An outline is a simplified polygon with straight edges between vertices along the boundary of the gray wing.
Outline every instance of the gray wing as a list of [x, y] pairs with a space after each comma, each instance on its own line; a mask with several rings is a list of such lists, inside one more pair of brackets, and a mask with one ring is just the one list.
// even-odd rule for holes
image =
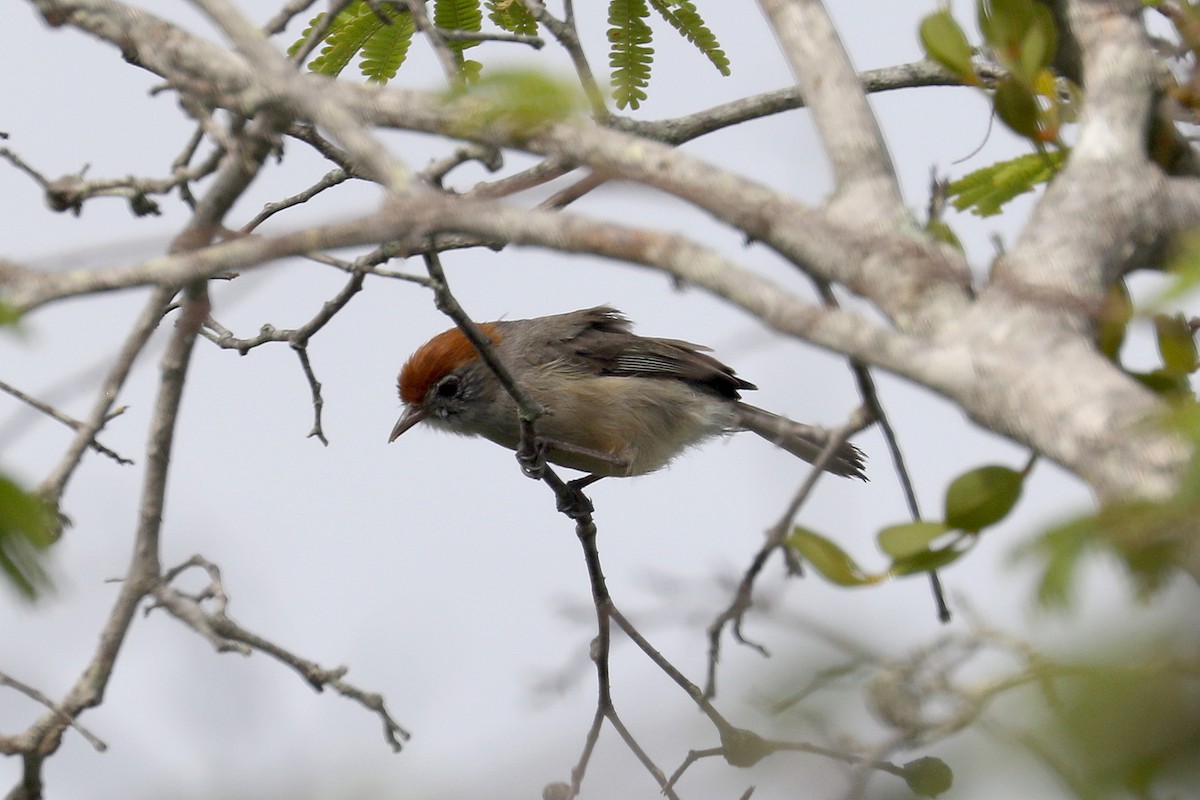
[[682, 380], [706, 388], [723, 397], [738, 399], [740, 390], [756, 389], [754, 385], [737, 377], [733, 369], [705, 352], [709, 348], [681, 340], [644, 337], [631, 333], [629, 321], [614, 308], [598, 307], [587, 311], [586, 323], [561, 343], [568, 359], [597, 374]]

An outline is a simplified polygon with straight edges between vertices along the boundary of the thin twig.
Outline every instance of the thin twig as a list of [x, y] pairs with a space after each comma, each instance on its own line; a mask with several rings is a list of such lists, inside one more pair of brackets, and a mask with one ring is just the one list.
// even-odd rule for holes
[[[25, 393], [4, 381], [0, 381], [0, 390], [23, 402], [60, 423], [76, 431], [83, 427], [84, 423]], [[114, 451], [98, 442], [93, 438], [89, 443], [90, 447], [99, 453], [110, 458], [120, 465], [132, 465], [134, 461], [121, 456]], [[106, 422], [124, 411], [119, 409], [106, 417]]]
[[319, 181], [301, 192], [274, 202], [267, 203], [260, 212], [240, 229], [240, 233], [247, 234], [253, 231], [266, 220], [273, 215], [294, 206], [307, 202], [322, 192], [347, 181], [351, 177], [344, 169], [336, 168], [322, 177]]
[[752, 605], [753, 589], [758, 577], [771, 555], [780, 548], [792, 527], [793, 521], [824, 472], [824, 468], [852, 435], [869, 424], [869, 416], [860, 408], [849, 420], [830, 435], [821, 452], [778, 520], [768, 531], [764, 541], [746, 569], [731, 602], [710, 624], [707, 630], [708, 645], [707, 673], [703, 697], [712, 698], [716, 696], [716, 670], [720, 658], [721, 636], [726, 626], [731, 624], [736, 643], [749, 647], [764, 656], [770, 655], [764, 646], [745, 637], [742, 632], [742, 622]]
[[263, 25], [263, 31], [269, 36], [275, 35], [282, 32], [296, 15], [303, 13], [318, 0], [291, 0]]
[[461, 85], [464, 80], [454, 50], [446, 44], [446, 40], [441, 34], [440, 29], [433, 25], [427, 14], [424, 0], [404, 0], [404, 4], [408, 7], [415, 28], [426, 36], [448, 81], [455, 86]]
[[591, 68], [578, 36], [573, 10], [573, 5], [569, 0], [564, 3], [565, 14], [562, 20], [555, 17], [548, 12], [543, 0], [521, 0], [537, 22], [547, 28], [567, 53], [571, 60], [577, 76], [591, 108], [593, 118], [598, 122], [604, 123], [611, 117], [603, 94]]
[[319, 312], [310, 320], [298, 328], [290, 330], [279, 330], [268, 324], [263, 325], [257, 336], [244, 339], [236, 337], [229, 330], [213, 319], [207, 320], [202, 335], [222, 348], [236, 350], [242, 355], [259, 346], [272, 342], [287, 342], [296, 353], [310, 390], [314, 411], [314, 424], [307, 436], [316, 438], [327, 446], [328, 442], [323, 429], [322, 412], [324, 403], [320, 383], [315, 374], [308, 353], [308, 344], [311, 338], [339, 313], [361, 289], [366, 272], [357, 270], [352, 272], [350, 279], [337, 295], [323, 304]]
[[[0, 672], [0, 685], [8, 686], [42, 705], [59, 716], [63, 722], [73, 728], [91, 744], [96, 751], [103, 752], [107, 750], [107, 744], [88, 730], [71, 715], [64, 711], [53, 701], [35, 688]], [[5, 750], [5, 755], [12, 755], [19, 751], [9, 752]]]
[[111, 417], [110, 413], [133, 366], [168, 307], [175, 292], [172, 288], [159, 288], [154, 291], [133, 326], [97, 394], [91, 410], [56, 467], [39, 485], [37, 493], [57, 503], [70, 478], [90, 444]]
[[[196, 555], [166, 573], [153, 591], [157, 603], [151, 608], [162, 608], [206, 637], [219, 652], [237, 652], [248, 656], [253, 651], [262, 652], [296, 671], [316, 691], [323, 691], [326, 686], [378, 714], [383, 724], [384, 736], [394, 752], [399, 752], [411, 734], [391, 717], [380, 694], [365, 691], [343, 680], [348, 668], [343, 666], [327, 669], [280, 646], [244, 628], [226, 614], [228, 599], [218, 567], [200, 555]], [[170, 587], [170, 581], [190, 568], [201, 568], [209, 575], [209, 586], [195, 595], [190, 595]], [[207, 612], [200, 604], [207, 599], [215, 600], [215, 610]]]

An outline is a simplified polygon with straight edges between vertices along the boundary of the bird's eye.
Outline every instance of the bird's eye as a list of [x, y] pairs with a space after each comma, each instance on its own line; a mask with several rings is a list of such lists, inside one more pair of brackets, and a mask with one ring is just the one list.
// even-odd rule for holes
[[438, 383], [436, 390], [438, 396], [444, 398], [450, 398], [455, 396], [459, 393], [460, 387], [460, 381], [457, 376], [451, 375], [446, 377]]

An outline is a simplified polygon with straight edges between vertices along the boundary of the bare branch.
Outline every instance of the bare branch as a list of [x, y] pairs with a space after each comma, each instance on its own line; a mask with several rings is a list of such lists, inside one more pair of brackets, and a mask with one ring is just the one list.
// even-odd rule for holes
[[707, 675], [703, 695], [710, 700], [716, 695], [716, 671], [720, 656], [720, 642], [725, 626], [732, 624], [735, 641], [752, 648], [764, 656], [769, 655], [765, 647], [744, 637], [741, 628], [745, 615], [751, 609], [754, 585], [771, 554], [781, 547], [791, 530], [796, 516], [823, 474], [825, 466], [852, 435], [873, 423], [874, 419], [863, 408], [854, 412], [846, 424], [834, 431], [778, 521], [768, 531], [764, 542], [753, 558], [738, 586], [731, 604], [716, 617], [707, 629], [708, 647]]
[[[70, 428], [77, 431], [86, 424], [62, 412], [56, 408], [36, 399], [5, 382], [0, 381], [0, 390], [25, 403], [31, 407]], [[110, 458], [120, 465], [133, 465], [133, 461], [123, 457], [94, 439], [88, 445], [97, 452]], [[120, 414], [120, 409], [106, 416], [105, 422]]]
[[866, 101], [866, 96], [821, 0], [762, 0], [761, 4], [773, 27], [809, 107], [833, 166], [836, 188], [830, 208], [835, 219], [877, 230], [900, 232], [908, 225], [907, 217], [894, 169], [877, 122]]
[[[208, 639], [219, 652], [235, 652], [249, 656], [253, 650], [262, 652], [296, 671], [316, 691], [321, 692], [327, 686], [377, 714], [382, 721], [386, 740], [394, 752], [399, 752], [411, 734], [394, 720], [387, 710], [381, 695], [364, 691], [343, 679], [348, 667], [327, 669], [280, 646], [242, 627], [226, 614], [228, 600], [218, 567], [200, 555], [194, 556], [166, 573], [162, 581], [154, 587], [153, 594], [157, 602], [155, 607], [161, 607]], [[191, 568], [203, 569], [209, 577], [209, 585], [196, 595], [185, 594], [168, 585], [174, 578]], [[204, 610], [202, 603], [210, 599], [216, 602], [212, 612]]]
[[[61, 721], [73, 728], [88, 741], [96, 751], [103, 752], [107, 750], [107, 744], [96, 736], [83, 726], [72, 716], [61, 710], [52, 700], [36, 689], [0, 671], [0, 685], [7, 686], [21, 693], [58, 715]], [[5, 742], [6, 737], [0, 737], [0, 751], [7, 755], [13, 755], [21, 752], [23, 748], [10, 743], [6, 747]]]
[[37, 492], [58, 505], [68, 482], [84, 453], [99, 432], [111, 417], [110, 413], [132, 368], [167, 309], [175, 293], [173, 289], [158, 288], [153, 292], [142, 312], [132, 327], [113, 365], [106, 376], [89, 413], [56, 467], [39, 485]]

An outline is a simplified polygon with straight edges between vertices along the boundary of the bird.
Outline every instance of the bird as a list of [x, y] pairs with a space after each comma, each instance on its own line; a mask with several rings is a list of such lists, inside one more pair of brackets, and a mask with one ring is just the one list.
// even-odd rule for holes
[[[481, 323], [477, 326], [516, 383], [547, 411], [535, 423], [545, 461], [586, 473], [576, 484], [582, 486], [604, 477], [631, 477], [656, 472], [692, 446], [729, 433], [748, 430], [809, 463], [815, 462], [830, 439], [827, 432], [742, 402], [741, 392], [758, 388], [737, 376], [733, 369], [710, 355], [710, 348], [677, 339], [647, 337], [633, 333], [630, 320], [613, 307], [601, 306], [548, 316]], [[437, 335], [413, 352], [400, 371], [396, 385], [404, 410], [390, 433], [389, 444], [418, 424], [464, 436], [480, 436], [514, 451], [522, 445], [518, 406], [466, 336], [456, 326]], [[841, 443], [823, 468], [833, 474], [865, 480], [863, 453], [851, 443]]]

